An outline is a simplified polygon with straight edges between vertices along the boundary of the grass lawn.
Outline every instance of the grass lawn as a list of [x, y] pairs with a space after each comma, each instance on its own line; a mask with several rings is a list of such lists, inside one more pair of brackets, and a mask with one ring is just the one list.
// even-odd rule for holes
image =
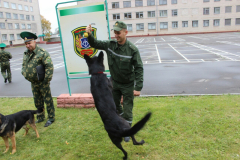
[[[149, 160], [172, 159], [207, 159], [211, 160], [218, 159], [240, 159], [240, 131], [239, 127], [240, 111], [240, 95], [225, 95], [221, 96], [209, 96], [163, 97], [139, 97], [135, 98], [134, 117], [133, 125], [144, 116], [150, 110], [153, 114], [150, 120], [142, 130], [135, 135], [138, 141], [144, 139], [146, 143], [142, 146], [134, 146], [132, 142], [128, 143], [124, 142], [122, 144], [125, 150], [128, 152], [129, 160], [134, 160], [145, 159]], [[32, 160], [88, 160], [122, 160], [123, 154], [118, 148], [113, 145], [104, 129], [102, 122], [98, 113], [95, 109], [56, 108], [56, 120], [53, 125], [47, 128], [43, 127], [46, 121], [36, 125], [41, 138], [37, 138], [34, 130], [30, 128], [28, 136], [23, 137], [24, 131], [22, 128], [16, 135], [17, 147], [17, 151], [13, 156], [10, 152], [12, 149], [10, 141], [10, 150], [5, 154], [2, 153], [5, 149], [4, 141], [0, 139], [0, 159], [6, 160], [10, 159], [17, 160], [21, 160], [25, 159]], [[0, 113], [5, 115], [28, 109], [35, 109], [33, 101], [33, 98], [0, 98]], [[54, 101], [56, 107], [56, 99]]]

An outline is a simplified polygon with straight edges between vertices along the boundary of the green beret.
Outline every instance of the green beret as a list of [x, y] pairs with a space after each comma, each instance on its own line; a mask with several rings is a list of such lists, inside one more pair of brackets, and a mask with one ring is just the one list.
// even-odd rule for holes
[[2, 43], [1, 42], [0, 47], [1, 49], [2, 47], [5, 48], [6, 46], [6, 44]]
[[123, 22], [121, 21], [117, 21], [114, 26], [113, 29], [113, 30], [120, 31], [123, 29], [127, 29], [127, 25]]
[[20, 37], [25, 41], [23, 42], [28, 42], [34, 40], [38, 38], [36, 35], [30, 32], [25, 31], [20, 33]]

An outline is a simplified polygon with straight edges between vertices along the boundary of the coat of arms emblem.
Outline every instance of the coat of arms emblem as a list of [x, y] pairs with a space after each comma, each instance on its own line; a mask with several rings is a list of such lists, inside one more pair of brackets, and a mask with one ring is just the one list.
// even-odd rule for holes
[[[73, 38], [74, 42], [74, 50], [76, 54], [82, 58], [84, 58], [84, 54], [86, 54], [91, 57], [93, 57], [98, 51], [98, 50], [90, 46], [86, 37], [84, 37], [85, 29], [86, 31], [86, 26], [81, 26], [83, 27], [79, 27], [73, 30], [72, 31]], [[96, 39], [96, 31], [97, 29], [93, 27], [92, 28], [92, 34]]]

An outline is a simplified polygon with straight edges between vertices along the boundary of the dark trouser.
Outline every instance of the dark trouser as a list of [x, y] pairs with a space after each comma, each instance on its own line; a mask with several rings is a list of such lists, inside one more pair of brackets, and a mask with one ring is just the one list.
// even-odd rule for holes
[[[50, 83], [46, 83], [40, 82], [38, 83], [31, 83], [32, 91], [34, 98], [35, 107], [38, 108], [44, 108], [44, 102], [45, 102], [47, 110], [48, 116], [49, 121], [54, 121], [55, 119], [55, 110], [51, 93], [50, 87]], [[39, 120], [43, 120], [45, 117], [45, 111], [42, 113], [37, 115], [37, 119]]]
[[8, 61], [4, 62], [1, 62], [1, 66], [0, 64], [1, 68], [1, 73], [4, 79], [7, 78], [10, 83], [11, 81], [11, 77], [10, 62]]
[[[114, 100], [115, 102], [118, 113], [129, 123], [132, 123], [133, 117], [132, 111], [133, 107], [133, 103], [134, 97], [133, 93], [134, 87], [134, 82], [126, 84], [122, 84], [118, 83], [115, 81], [113, 81], [113, 92], [112, 90]], [[121, 104], [121, 98], [123, 95], [123, 107]]]

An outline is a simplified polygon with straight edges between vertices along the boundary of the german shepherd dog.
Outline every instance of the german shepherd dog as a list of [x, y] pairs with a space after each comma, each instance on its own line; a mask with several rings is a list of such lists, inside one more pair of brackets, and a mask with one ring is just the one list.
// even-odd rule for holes
[[16, 143], [15, 134], [22, 128], [24, 128], [26, 132], [25, 132], [24, 136], [27, 135], [29, 129], [27, 126], [28, 123], [35, 131], [37, 136], [37, 138], [39, 138], [39, 134], [36, 128], [34, 117], [34, 114], [43, 112], [43, 109], [39, 109], [37, 110], [25, 110], [18, 112], [14, 114], [8, 115], [5, 116], [0, 113], [0, 135], [3, 139], [5, 143], [6, 149], [4, 152], [5, 154], [9, 149], [9, 145], [8, 138], [10, 138], [12, 143], [12, 153], [13, 155], [16, 151]]
[[145, 143], [143, 139], [141, 142], [137, 142], [134, 136], [145, 124], [149, 119], [152, 113], [148, 113], [143, 119], [138, 122], [132, 127], [130, 127], [129, 123], [125, 120], [119, 115], [117, 113], [115, 102], [114, 102], [111, 88], [109, 87], [111, 86], [110, 81], [105, 74], [102, 73], [106, 70], [105, 69], [103, 62], [103, 52], [100, 52], [99, 56], [97, 57], [91, 58], [87, 55], [85, 53], [84, 58], [85, 59], [89, 68], [89, 73], [91, 76], [90, 83], [91, 81], [91, 92], [93, 96], [97, 110], [99, 113], [102, 120], [104, 124], [105, 129], [107, 132], [112, 142], [122, 151], [124, 155], [123, 160], [127, 160], [127, 153], [123, 148], [121, 144], [123, 136], [124, 137], [130, 136], [132, 138], [134, 146], [135, 145], [141, 145]]

